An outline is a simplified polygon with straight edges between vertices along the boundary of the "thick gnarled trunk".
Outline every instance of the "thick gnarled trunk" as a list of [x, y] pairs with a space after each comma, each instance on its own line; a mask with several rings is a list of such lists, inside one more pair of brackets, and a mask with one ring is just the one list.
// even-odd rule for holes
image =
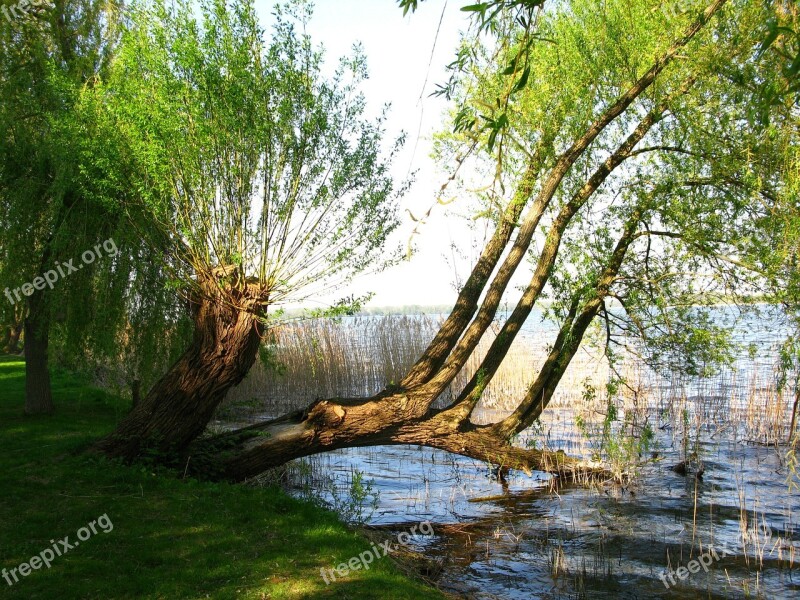
[[212, 281], [202, 286], [193, 303], [195, 330], [192, 344], [162, 378], [119, 424], [113, 433], [99, 441], [94, 448], [107, 456], [127, 460], [135, 459], [145, 451], [165, 456], [180, 451], [201, 434], [212, 417], [214, 411], [231, 388], [239, 384], [249, 371], [257, 357], [261, 336], [258, 312], [260, 304], [251, 289], [220, 291]]

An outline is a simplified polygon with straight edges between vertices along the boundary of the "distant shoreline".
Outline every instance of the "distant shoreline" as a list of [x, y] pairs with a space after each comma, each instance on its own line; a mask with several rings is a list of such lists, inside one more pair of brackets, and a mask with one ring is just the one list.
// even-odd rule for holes
[[[387, 316], [410, 315], [448, 315], [453, 308], [453, 304], [423, 305], [411, 304], [413, 305], [364, 307], [356, 313], [350, 316], [354, 317], [361, 316]], [[303, 316], [310, 308], [294, 307], [285, 311], [285, 316], [291, 318]], [[738, 306], [749, 306], [770, 305], [771, 303], [761, 298], [754, 298], [748, 302], [741, 301]], [[695, 306], [716, 307], [724, 307], [737, 306], [735, 303], [714, 302], [707, 304], [699, 304]], [[497, 309], [499, 314], [512, 311], [516, 303], [510, 302], [506, 305], [504, 304]], [[546, 309], [553, 304], [548, 301], [541, 301], [536, 303], [536, 309]], [[609, 305], [615, 307], [620, 307], [619, 303], [611, 299]]]

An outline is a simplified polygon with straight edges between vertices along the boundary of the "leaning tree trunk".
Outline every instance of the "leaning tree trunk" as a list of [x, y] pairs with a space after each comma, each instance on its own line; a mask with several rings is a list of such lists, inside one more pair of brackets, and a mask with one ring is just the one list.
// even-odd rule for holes
[[389, 426], [385, 424], [397, 422], [397, 402], [404, 398], [400, 396], [378, 396], [358, 402], [339, 399], [317, 401], [306, 409], [266, 422], [198, 441], [191, 446], [184, 457], [189, 472], [198, 478], [239, 482], [254, 478], [268, 469], [279, 466], [293, 459], [347, 447], [386, 445], [420, 445], [470, 457], [498, 466], [503, 470], [514, 469], [529, 473], [535, 470], [557, 474], [563, 477], [605, 477], [609, 474], [604, 468], [566, 455], [563, 451], [553, 452], [519, 448], [512, 445], [489, 426], [476, 426], [464, 420], [453, 420], [444, 412], [433, 412], [426, 418]]
[[261, 338], [258, 313], [258, 307], [262, 305], [253, 286], [221, 290], [216, 280], [211, 279], [201, 286], [192, 303], [195, 330], [192, 344], [149, 392], [118, 425], [114, 432], [97, 443], [93, 449], [111, 457], [132, 461], [146, 451], [166, 456], [180, 451], [201, 434], [212, 417], [214, 411], [230, 389], [241, 382], [255, 362]]
[[[550, 355], [519, 407], [501, 422], [486, 426], [476, 426], [469, 419], [477, 403], [469, 403], [470, 410], [459, 411], [460, 399], [454, 406], [441, 410], [430, 410], [423, 414], [411, 414], [418, 402], [416, 395], [425, 393], [422, 387], [415, 390], [386, 391], [369, 399], [337, 399], [316, 401], [308, 408], [265, 423], [261, 423], [197, 442], [190, 448], [185, 460], [195, 474], [207, 478], [242, 481], [295, 458], [346, 447], [372, 445], [417, 444], [471, 457], [499, 466], [503, 470], [514, 469], [526, 471], [538, 470], [573, 476], [609, 475], [602, 467], [583, 463], [562, 453], [545, 452], [514, 447], [509, 441], [532, 424], [550, 400], [620, 269], [642, 215], [638, 209], [633, 211], [613, 252], [599, 275], [591, 292], [577, 297], [560, 331]], [[504, 353], [507, 348], [494, 348], [494, 352]], [[536, 287], [537, 279], [535, 275], [529, 287]]]
[[50, 322], [47, 303], [44, 292], [37, 290], [30, 297], [28, 314], [24, 322], [25, 345], [24, 352], [26, 369], [25, 392], [25, 405], [24, 412], [29, 415], [42, 414], [52, 414], [54, 410], [48, 364], [49, 334]]

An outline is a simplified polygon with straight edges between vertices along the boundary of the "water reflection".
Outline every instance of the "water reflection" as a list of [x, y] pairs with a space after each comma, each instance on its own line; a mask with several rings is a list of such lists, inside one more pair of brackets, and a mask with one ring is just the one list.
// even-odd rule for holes
[[[785, 458], [791, 400], [777, 389], [775, 363], [783, 332], [778, 314], [765, 308], [758, 314], [720, 307], [714, 319], [732, 330], [741, 346], [733, 364], [711, 377], [684, 378], [650, 372], [634, 359], [619, 365], [628, 383], [611, 399], [619, 409], [614, 420], [607, 422], [609, 396], [602, 391], [611, 377], [610, 365], [589, 344], [576, 359], [539, 424], [517, 441], [586, 457], [607, 452], [600, 446], [604, 432], [621, 440], [652, 432], [650, 447], [631, 446], [618, 463], [643, 462], [633, 483], [624, 486], [611, 482], [593, 488], [560, 486], [547, 474], [512, 473], [505, 485], [492, 479], [489, 465], [427, 448], [390, 446], [342, 450], [296, 462], [290, 472], [295, 494], [313, 493], [332, 502], [347, 495], [354, 473], [362, 473], [379, 497], [368, 523], [400, 531], [428, 519], [435, 524], [436, 536], [426, 539], [425, 555], [442, 564], [440, 582], [446, 589], [475, 598], [800, 598], [795, 565], [799, 541], [800, 493], [786, 484], [791, 475]], [[319, 396], [368, 394], [401, 376], [435, 332], [435, 319], [368, 317], [292, 330], [280, 359], [288, 365], [289, 376], [279, 377], [256, 371], [238, 392], [242, 399], [256, 398], [256, 410], [243, 418], [255, 420], [298, 407]], [[473, 420], [484, 424], [503, 418], [525, 392], [555, 328], [538, 314], [527, 324], [498, 376], [492, 381]], [[692, 562], [712, 549], [727, 548], [700, 566]], [[462, 385], [478, 366], [479, 356], [461, 374]], [[691, 466], [682, 474], [672, 468], [684, 461]], [[691, 565], [697, 572], [678, 570]]]
[[[795, 598], [799, 586], [793, 568], [799, 536], [796, 518], [800, 495], [787, 490], [780, 458], [775, 449], [733, 442], [703, 442], [701, 450], [707, 465], [703, 480], [678, 475], [669, 468], [680, 458], [680, 452], [667, 446], [668, 439], [661, 439], [663, 460], [645, 467], [638, 482], [626, 488], [612, 483], [594, 489], [555, 486], [550, 476], [514, 474], [505, 487], [490, 478], [485, 464], [426, 448], [393, 446], [339, 451], [311, 458], [316, 472], [329, 474], [345, 488], [354, 468], [365, 473], [379, 493], [379, 506], [369, 523], [395, 526], [398, 531], [426, 519], [436, 523], [437, 535], [424, 550], [427, 556], [442, 560], [445, 566], [441, 581], [446, 588], [477, 598], [698, 598]], [[662, 579], [668, 569], [675, 570], [708, 550], [709, 546], [726, 548], [733, 553], [666, 589]]]

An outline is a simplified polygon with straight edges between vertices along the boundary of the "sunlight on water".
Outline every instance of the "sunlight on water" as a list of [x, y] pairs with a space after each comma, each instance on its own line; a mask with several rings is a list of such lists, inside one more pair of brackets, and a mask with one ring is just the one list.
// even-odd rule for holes
[[[768, 315], [741, 315], [733, 309], [717, 309], [716, 318], [731, 328], [742, 347], [732, 365], [707, 378], [671, 378], [651, 372], [631, 357], [616, 365], [628, 383], [612, 398], [619, 412], [609, 431], [635, 436], [647, 427], [655, 438], [640, 456], [623, 455], [630, 462], [641, 462], [636, 479], [624, 486], [610, 481], [596, 487], [557, 487], [550, 475], [513, 473], [505, 485], [494, 481], [487, 464], [427, 448], [390, 446], [342, 450], [297, 461], [290, 470], [290, 482], [298, 496], [311, 493], [333, 504], [346, 495], [355, 471], [371, 483], [365, 515], [372, 526], [401, 529], [424, 520], [435, 522], [436, 536], [426, 542], [425, 555], [441, 566], [440, 585], [475, 598], [783, 598], [800, 597], [800, 585], [794, 569], [799, 542], [800, 492], [789, 489], [785, 457], [792, 398], [777, 390], [777, 353], [781, 332]], [[281, 377], [257, 369], [228, 402], [221, 420], [254, 420], [300, 406], [320, 395], [365, 395], [399, 379], [433, 334], [440, 318], [404, 316], [347, 318], [340, 324], [305, 324], [279, 337], [277, 355], [288, 371]], [[598, 452], [609, 399], [605, 391], [611, 366], [589, 343], [576, 358], [540, 424], [524, 433], [518, 442], [590, 457]], [[487, 391], [473, 420], [482, 424], [503, 418], [526, 390], [555, 331], [553, 325], [533, 318], [513, 347], [507, 362]], [[453, 394], [478, 367], [478, 355], [454, 384]], [[686, 464], [685, 473], [675, 472], [678, 464]]]

